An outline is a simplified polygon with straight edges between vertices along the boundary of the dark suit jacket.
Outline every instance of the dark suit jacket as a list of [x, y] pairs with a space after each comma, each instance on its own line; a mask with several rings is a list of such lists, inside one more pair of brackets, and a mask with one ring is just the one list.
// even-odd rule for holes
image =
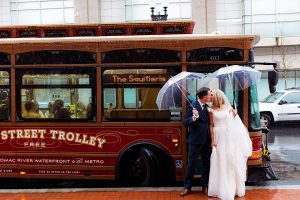
[[199, 118], [197, 118], [194, 122], [192, 118], [193, 115], [192, 110], [193, 110], [192, 106], [188, 106], [184, 120], [184, 125], [189, 128], [189, 134], [187, 142], [190, 144], [204, 144], [208, 142], [208, 139], [210, 142], [209, 123], [209, 118], [208, 113], [207, 111], [203, 111], [199, 102], [197, 101], [196, 101], [192, 103], [193, 107], [197, 109], [199, 113]]

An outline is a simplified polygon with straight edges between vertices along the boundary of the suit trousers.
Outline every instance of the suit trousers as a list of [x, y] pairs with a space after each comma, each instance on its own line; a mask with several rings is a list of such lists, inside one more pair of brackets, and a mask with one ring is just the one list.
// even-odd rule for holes
[[208, 187], [210, 164], [211, 146], [210, 142], [208, 142], [204, 144], [189, 144], [188, 149], [189, 147], [188, 153], [189, 151], [188, 158], [188, 163], [186, 171], [186, 174], [184, 182], [184, 188], [189, 189], [193, 188], [192, 187], [192, 182], [195, 171], [196, 166], [199, 161], [198, 157], [201, 155], [202, 163], [203, 163], [202, 180], [202, 186]]

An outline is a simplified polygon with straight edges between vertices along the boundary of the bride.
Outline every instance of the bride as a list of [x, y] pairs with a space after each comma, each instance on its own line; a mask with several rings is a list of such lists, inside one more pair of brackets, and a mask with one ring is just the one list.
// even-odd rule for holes
[[217, 197], [224, 200], [233, 200], [236, 194], [240, 197], [245, 195], [245, 187], [247, 164], [247, 160], [252, 152], [252, 143], [245, 127], [234, 109], [232, 109], [224, 93], [220, 90], [214, 90], [213, 95], [212, 106], [209, 110], [210, 127], [212, 151], [210, 163], [210, 169], [208, 191], [208, 196]]

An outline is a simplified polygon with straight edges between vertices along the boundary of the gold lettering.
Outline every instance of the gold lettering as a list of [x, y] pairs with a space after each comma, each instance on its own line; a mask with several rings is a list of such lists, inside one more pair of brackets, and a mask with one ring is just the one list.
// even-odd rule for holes
[[164, 83], [166, 80], [166, 78], [159, 75], [160, 76], [156, 77], [157, 75], [156, 76], [152, 75], [153, 76], [148, 75], [137, 77], [134, 76], [136, 75], [129, 75], [129, 82], [132, 83]]
[[44, 139], [44, 135], [46, 132], [46, 130], [44, 129], [38, 129], [38, 133], [40, 134], [40, 139]]
[[133, 82], [134, 81], [134, 77], [135, 76], [131, 75], [129, 77], [129, 82]]
[[1, 139], [3, 140], [7, 140], [8, 139], [7, 132], [8, 131], [5, 130], [1, 131]]
[[116, 83], [126, 83], [127, 81], [127, 79], [126, 78], [122, 78], [116, 75], [113, 75], [113, 82]]
[[85, 139], [87, 139], [87, 135], [85, 134], [83, 134], [82, 144], [88, 144], [88, 141]]
[[69, 131], [66, 135], [66, 139], [69, 141], [73, 141], [75, 137], [74, 133], [70, 132]]
[[92, 136], [90, 136], [90, 138], [89, 145], [94, 146], [96, 146], [96, 137]]
[[38, 130], [36, 129], [32, 129], [31, 132], [31, 138], [38, 138], [37, 134]]
[[106, 140], [101, 138], [97, 138], [98, 143], [98, 147], [101, 148], [103, 147], [103, 145], [106, 141]]
[[[51, 135], [52, 140], [59, 140], [73, 142], [81, 144], [84, 144], [92, 146], [96, 146], [100, 148], [102, 148], [104, 143], [106, 143], [106, 140], [102, 138], [97, 138], [96, 136], [92, 136], [88, 134], [84, 134], [71, 132], [71, 131], [67, 132], [60, 130], [49, 130]], [[45, 138], [45, 134], [47, 134], [47, 130], [45, 129], [17, 129], [13, 130], [2, 130], [0, 134], [1, 134], [1, 138], [2, 140], [13, 139], [24, 139], [22, 138], [28, 139], [32, 138], [33, 139], [39, 139], [37, 138], [43, 139]], [[32, 148], [41, 147], [46, 147], [46, 143], [45, 142], [33, 141], [35, 140], [31, 141], [28, 141], [24, 142], [24, 147], [34, 147]]]
[[52, 139], [56, 139], [56, 134], [58, 134], [58, 131], [54, 130], [50, 130], [50, 134], [52, 134]]
[[10, 134], [10, 139], [14, 139], [16, 137], [14, 136], [15, 130], [10, 130], [9, 129], [8, 134]]
[[65, 132], [63, 131], [59, 131], [58, 141], [59, 140], [64, 140], [65, 141], [66, 140], [65, 136]]
[[30, 138], [30, 136], [31, 130], [29, 129], [24, 129], [23, 133], [24, 131], [24, 138]]
[[76, 134], [75, 142], [80, 143], [81, 143], [82, 140], [78, 137], [80, 137], [80, 135], [81, 134], [77, 133]]
[[17, 131], [16, 129], [17, 137], [18, 138], [23, 138], [23, 130], [19, 129]]

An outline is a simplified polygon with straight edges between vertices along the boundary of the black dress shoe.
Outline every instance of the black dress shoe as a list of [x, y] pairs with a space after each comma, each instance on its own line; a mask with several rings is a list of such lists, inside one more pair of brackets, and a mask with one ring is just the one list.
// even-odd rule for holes
[[191, 193], [191, 189], [186, 189], [188, 188], [184, 189], [184, 191], [180, 193], [181, 198], [182, 197], [187, 195]]

